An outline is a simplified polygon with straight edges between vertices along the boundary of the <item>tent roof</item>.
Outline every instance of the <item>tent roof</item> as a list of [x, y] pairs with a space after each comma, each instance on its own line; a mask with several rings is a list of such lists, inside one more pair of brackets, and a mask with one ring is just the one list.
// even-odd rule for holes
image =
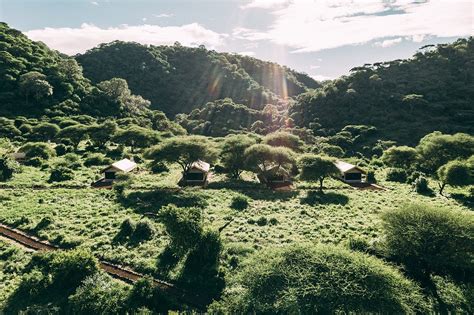
[[365, 174], [366, 172], [361, 168], [355, 165], [342, 161], [336, 161], [335, 164], [338, 169], [343, 173], [345, 173], [352, 170], [357, 170]]
[[[290, 176], [290, 173], [283, 167], [279, 165], [275, 164], [276, 165], [270, 165], [267, 169], [265, 173], [269, 175], [279, 175]], [[263, 165], [259, 165], [259, 167], [263, 174], [264, 170], [264, 166]]]
[[210, 164], [206, 162], [199, 160], [197, 160], [191, 164], [190, 169], [195, 169], [199, 170], [203, 172], [209, 172], [210, 168]]
[[101, 171], [104, 172], [112, 168], [117, 170], [118, 171], [129, 172], [136, 168], [137, 164], [134, 162], [128, 159], [123, 159], [121, 160], [116, 162], [112, 164], [106, 168]]

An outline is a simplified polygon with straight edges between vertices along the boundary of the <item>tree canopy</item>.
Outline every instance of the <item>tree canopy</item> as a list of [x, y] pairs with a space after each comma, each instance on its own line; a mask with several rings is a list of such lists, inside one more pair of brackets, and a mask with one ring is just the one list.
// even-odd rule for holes
[[158, 161], [163, 161], [173, 163], [178, 163], [182, 168], [184, 174], [187, 173], [193, 162], [200, 160], [210, 163], [214, 162], [217, 157], [217, 153], [213, 146], [206, 137], [198, 136], [181, 136], [169, 139], [157, 146], [151, 148], [145, 152], [145, 157]]

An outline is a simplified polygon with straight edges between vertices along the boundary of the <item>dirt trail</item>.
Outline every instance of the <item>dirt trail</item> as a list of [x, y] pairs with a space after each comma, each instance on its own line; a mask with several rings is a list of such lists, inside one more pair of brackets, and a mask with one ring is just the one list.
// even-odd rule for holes
[[[5, 238], [30, 250], [37, 251], [43, 251], [60, 250], [60, 248], [46, 241], [41, 240], [31, 235], [29, 235], [19, 230], [0, 223], [0, 236]], [[99, 260], [100, 268], [113, 277], [128, 283], [133, 283], [144, 277], [144, 275], [129, 269], [111, 263], [103, 260]], [[197, 307], [198, 309], [202, 309], [202, 305], [194, 299], [186, 296], [185, 292], [179, 289], [172, 284], [158, 279], [153, 279], [155, 286], [159, 287], [162, 290], [173, 296], [178, 300], [190, 306]]]

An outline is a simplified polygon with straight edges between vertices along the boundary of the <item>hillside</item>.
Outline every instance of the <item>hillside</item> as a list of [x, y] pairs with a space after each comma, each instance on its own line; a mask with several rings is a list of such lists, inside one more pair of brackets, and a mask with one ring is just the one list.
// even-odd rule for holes
[[335, 80], [318, 89], [301, 95], [296, 103], [290, 110], [290, 115], [298, 125], [309, 127], [321, 135], [330, 134], [352, 124], [373, 126], [388, 139], [407, 144], [414, 144], [424, 135], [435, 130], [450, 133], [461, 132], [474, 133], [474, 38], [460, 39], [453, 43], [421, 48], [412, 58], [405, 60], [397, 60], [366, 65], [352, 69], [351, 74]]
[[274, 63], [261, 61], [257, 59], [236, 55], [220, 53], [210, 50], [206, 50], [203, 46], [196, 48], [185, 47], [177, 43], [172, 46], [146, 46], [135, 43], [117, 41], [101, 45], [81, 55], [76, 56], [76, 60], [83, 66], [85, 75], [95, 83], [117, 77], [126, 79], [133, 93], [141, 95], [151, 101], [152, 108], [159, 109], [172, 116], [179, 113], [188, 113], [208, 102], [224, 98], [230, 98], [253, 109], [261, 109], [268, 103], [276, 103], [278, 99], [296, 95], [320, 85], [308, 76], [294, 71]]
[[8, 27], [6, 23], [0, 23], [0, 111], [1, 115], [16, 114], [24, 114], [33, 115], [41, 113], [44, 109], [69, 99], [73, 103], [79, 102], [86, 93], [91, 84], [85, 79], [76, 61], [48, 48], [45, 44], [32, 41], [19, 31]]

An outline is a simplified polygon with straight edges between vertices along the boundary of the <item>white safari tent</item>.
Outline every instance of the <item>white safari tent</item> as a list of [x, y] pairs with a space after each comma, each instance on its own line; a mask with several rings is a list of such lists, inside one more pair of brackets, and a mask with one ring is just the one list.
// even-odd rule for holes
[[339, 170], [340, 172], [340, 179], [344, 181], [344, 182], [353, 183], [357, 183], [366, 182], [366, 171], [359, 167], [355, 165], [346, 162], [340, 161], [335, 162], [335, 164]]
[[107, 167], [102, 170], [102, 173], [104, 173], [104, 180], [107, 181], [112, 181], [116, 179], [116, 174], [119, 173], [127, 173], [132, 171], [137, 167], [136, 163], [128, 159], [123, 159], [121, 160], [116, 162]]
[[183, 175], [182, 179], [180, 180], [179, 185], [202, 186], [206, 186], [208, 182], [208, 177], [210, 169], [210, 164], [200, 160], [196, 160], [198, 161], [193, 162], [190, 167], [187, 173]]

